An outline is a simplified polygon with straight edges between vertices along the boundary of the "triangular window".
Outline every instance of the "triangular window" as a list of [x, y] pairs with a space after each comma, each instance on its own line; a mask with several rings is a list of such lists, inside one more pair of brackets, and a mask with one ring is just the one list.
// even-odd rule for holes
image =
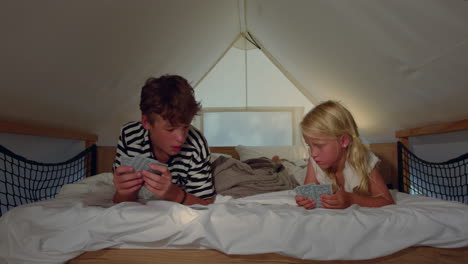
[[298, 129], [298, 125], [303, 115], [313, 107], [312, 103], [283, 72], [264, 54], [270, 54], [250, 43], [242, 34], [215, 65], [195, 87], [196, 98], [201, 101], [203, 108], [202, 115], [195, 120], [195, 125], [202, 129], [210, 146], [255, 145], [295, 145], [300, 144], [300, 135]]

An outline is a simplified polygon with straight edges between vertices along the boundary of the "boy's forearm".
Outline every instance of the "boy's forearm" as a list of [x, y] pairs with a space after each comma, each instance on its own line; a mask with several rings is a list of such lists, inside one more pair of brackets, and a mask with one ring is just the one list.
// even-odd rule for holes
[[[193, 205], [195, 204], [206, 205], [210, 204], [214, 202], [214, 198], [203, 199], [188, 193], [187, 194], [186, 198], [183, 204], [186, 205]], [[178, 201], [180, 202], [182, 199], [182, 198]]]
[[132, 194], [127, 196], [124, 196], [120, 194], [117, 192], [116, 191], [113, 197], [113, 202], [116, 203], [124, 202], [129, 201], [136, 201], [137, 199], [137, 193]]

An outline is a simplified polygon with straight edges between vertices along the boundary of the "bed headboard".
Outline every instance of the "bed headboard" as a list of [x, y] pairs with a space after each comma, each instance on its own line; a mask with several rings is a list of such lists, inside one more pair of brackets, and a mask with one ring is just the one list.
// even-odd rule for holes
[[[0, 121], [0, 132], [7, 133], [42, 136], [59, 138], [83, 140], [86, 147], [95, 144], [98, 138], [95, 134], [80, 132], [41, 125], [22, 124], [13, 122]], [[386, 183], [391, 184], [396, 188], [398, 185], [398, 170], [397, 145], [395, 141], [391, 143], [378, 143], [370, 144], [370, 148], [382, 161], [380, 169]], [[442, 133], [465, 130], [468, 130], [468, 119], [452, 122], [397, 131], [395, 134], [396, 138], [408, 146], [408, 138], [412, 136]], [[97, 151], [97, 173], [112, 171], [112, 165], [115, 155], [115, 146], [98, 146]], [[234, 146], [227, 146], [223, 147], [210, 147], [212, 153], [221, 153], [230, 155], [234, 158], [239, 159], [239, 155], [236, 151]]]
[[222, 147], [210, 147], [211, 154], [212, 153], [218, 153], [230, 155], [232, 157], [236, 159], [238, 159], [240, 158], [239, 155], [235, 149], [235, 146], [224, 146]]
[[[398, 166], [397, 153], [397, 146], [396, 141], [392, 143], [374, 143], [369, 145], [371, 150], [381, 161], [379, 164], [379, 170], [384, 179], [385, 183], [393, 188], [398, 188], [398, 171], [397, 164]], [[239, 159], [239, 152], [238, 154], [234, 146], [225, 146], [221, 147], [210, 147], [211, 153], [217, 153], [228, 154], [234, 158]]]
[[460, 131], [464, 130], [468, 130], [468, 118], [463, 120], [432, 125], [397, 131], [394, 136], [402, 143], [407, 147], [409, 146], [409, 137], [425, 135], [446, 133]]
[[24, 124], [5, 121], [0, 121], [0, 133], [6, 133], [27, 135], [38, 136], [57, 138], [70, 139], [81, 140], [85, 142], [85, 149], [97, 143], [98, 136], [94, 134], [80, 132], [53, 127], [42, 125], [38, 125]]
[[[97, 135], [53, 127], [49, 126], [32, 124], [23, 124], [12, 122], [0, 121], [0, 132], [7, 133], [29, 135], [50, 137], [55, 138], [76, 139], [84, 141], [86, 147], [95, 144], [98, 138]], [[387, 183], [396, 186], [397, 182], [397, 166], [396, 143], [385, 143], [381, 144], [371, 144], [370, 146], [372, 151], [383, 161], [381, 165], [384, 178]], [[116, 147], [112, 146], [97, 146], [97, 173], [108, 172], [112, 171], [112, 165], [115, 157]], [[220, 153], [227, 154], [236, 159], [239, 159], [239, 155], [235, 149], [235, 146], [224, 146], [220, 147], [210, 147], [211, 153]]]

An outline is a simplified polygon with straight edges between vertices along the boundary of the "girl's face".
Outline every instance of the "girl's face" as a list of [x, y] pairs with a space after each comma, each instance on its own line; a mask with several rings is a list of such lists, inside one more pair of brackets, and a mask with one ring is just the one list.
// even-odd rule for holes
[[326, 170], [333, 168], [337, 168], [340, 162], [346, 153], [346, 149], [347, 145], [343, 143], [343, 136], [338, 139], [321, 133], [313, 133], [312, 136], [303, 135], [306, 142], [309, 147], [309, 151], [310, 155], [321, 169]]

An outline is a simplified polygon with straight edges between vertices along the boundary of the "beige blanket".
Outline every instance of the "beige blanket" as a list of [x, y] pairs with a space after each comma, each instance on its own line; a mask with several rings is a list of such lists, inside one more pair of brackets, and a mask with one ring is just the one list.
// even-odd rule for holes
[[236, 159], [221, 156], [213, 162], [213, 174], [216, 192], [219, 194], [232, 196], [236, 198], [263, 193], [293, 189], [299, 184], [293, 176], [288, 174], [284, 166], [267, 158], [262, 158], [250, 159], [243, 162]]

